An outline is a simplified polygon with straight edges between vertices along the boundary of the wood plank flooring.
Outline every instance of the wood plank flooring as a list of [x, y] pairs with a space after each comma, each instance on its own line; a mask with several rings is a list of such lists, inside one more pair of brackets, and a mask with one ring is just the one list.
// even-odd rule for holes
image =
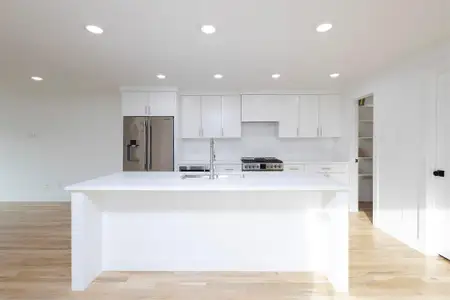
[[329, 283], [321, 275], [296, 273], [186, 273], [156, 272], [139, 273], [123, 272], [104, 272], [86, 292], [70, 292], [70, 204], [28, 203], [0, 203], [0, 300], [32, 300], [36, 299], [49, 300], [56, 299], [92, 300], [183, 299], [191, 300], [214, 299], [240, 300], [263, 299], [277, 300], [316, 299], [423, 299], [437, 300], [450, 299], [450, 263], [444, 259], [424, 256], [374, 228], [369, 220], [371, 210], [351, 215], [350, 244], [350, 295], [335, 295]]

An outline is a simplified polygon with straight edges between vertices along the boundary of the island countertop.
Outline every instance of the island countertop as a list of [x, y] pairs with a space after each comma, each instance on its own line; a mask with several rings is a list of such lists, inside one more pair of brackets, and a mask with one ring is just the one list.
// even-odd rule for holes
[[230, 174], [229, 178], [222, 178], [213, 180], [197, 178], [198, 179], [181, 179], [183, 173], [177, 172], [118, 172], [113, 174], [74, 184], [66, 187], [65, 190], [70, 191], [328, 191], [348, 191], [349, 187], [324, 176], [309, 174], [298, 174], [290, 172], [270, 172], [252, 173], [246, 172], [243, 178], [235, 174]]

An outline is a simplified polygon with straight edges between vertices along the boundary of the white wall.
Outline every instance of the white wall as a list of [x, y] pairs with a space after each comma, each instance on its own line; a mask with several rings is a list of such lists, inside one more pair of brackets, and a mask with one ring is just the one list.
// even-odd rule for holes
[[42, 82], [40, 87], [0, 88], [0, 201], [38, 201], [69, 200], [68, 194], [62, 189], [66, 185], [121, 170], [122, 158], [122, 128], [119, 91], [102, 92], [98, 91], [94, 92], [44, 88], [46, 82]]
[[[436, 143], [435, 132], [435, 114], [436, 84], [438, 75], [450, 67], [450, 44], [426, 51], [428, 52], [403, 62], [377, 78], [350, 89], [345, 93], [348, 107], [347, 128], [355, 134], [348, 136], [351, 148], [349, 149], [350, 157], [356, 157], [356, 146], [355, 115], [356, 111], [355, 100], [361, 97], [373, 93], [375, 106], [374, 113], [374, 131], [375, 139], [374, 146], [376, 154], [374, 170], [375, 178], [378, 178], [378, 185], [375, 189], [375, 199], [379, 207], [379, 213], [374, 216], [376, 225], [385, 231], [411, 246], [428, 253], [433, 252], [428, 246], [426, 234], [429, 230], [428, 222], [430, 218], [424, 208], [432, 206], [434, 191], [432, 172], [435, 167], [435, 147]], [[355, 185], [357, 169], [353, 168], [352, 180]], [[357, 201], [356, 197], [352, 200]]]
[[[282, 139], [278, 138], [278, 123], [274, 122], [263, 122], [259, 123], [242, 123], [242, 139], [216, 139], [216, 160], [221, 161], [240, 162], [241, 156], [274, 156], [285, 161], [347, 161], [347, 146], [342, 143], [342, 139], [336, 138], [316, 138]], [[191, 161], [196, 160], [209, 161], [209, 139], [186, 139], [181, 141], [181, 161]]]

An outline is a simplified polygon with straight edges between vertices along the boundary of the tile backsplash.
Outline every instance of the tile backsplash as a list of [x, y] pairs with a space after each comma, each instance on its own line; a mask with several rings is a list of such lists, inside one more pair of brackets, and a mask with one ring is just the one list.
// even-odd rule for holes
[[[342, 161], [345, 150], [340, 138], [296, 138], [294, 139], [278, 137], [278, 123], [274, 122], [255, 122], [253, 123], [242, 123], [242, 137], [239, 139], [216, 139], [216, 159], [222, 161], [239, 161], [242, 156], [274, 156], [285, 161], [317, 161], [321, 160]], [[186, 139], [181, 141], [181, 161], [200, 160], [209, 160], [209, 139]]]

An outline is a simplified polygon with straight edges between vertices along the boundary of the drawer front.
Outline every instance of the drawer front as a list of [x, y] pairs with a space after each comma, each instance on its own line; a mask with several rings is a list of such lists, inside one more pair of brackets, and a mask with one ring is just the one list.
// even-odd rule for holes
[[307, 166], [307, 171], [313, 173], [342, 173], [347, 172], [348, 168], [349, 167], [345, 164], [312, 164]]
[[241, 172], [242, 170], [242, 169], [241, 165], [216, 165], [216, 172], [228, 173], [231, 172]]
[[306, 168], [305, 169], [305, 165], [286, 165], [285, 163], [284, 167], [284, 171], [295, 172], [305, 172]]

